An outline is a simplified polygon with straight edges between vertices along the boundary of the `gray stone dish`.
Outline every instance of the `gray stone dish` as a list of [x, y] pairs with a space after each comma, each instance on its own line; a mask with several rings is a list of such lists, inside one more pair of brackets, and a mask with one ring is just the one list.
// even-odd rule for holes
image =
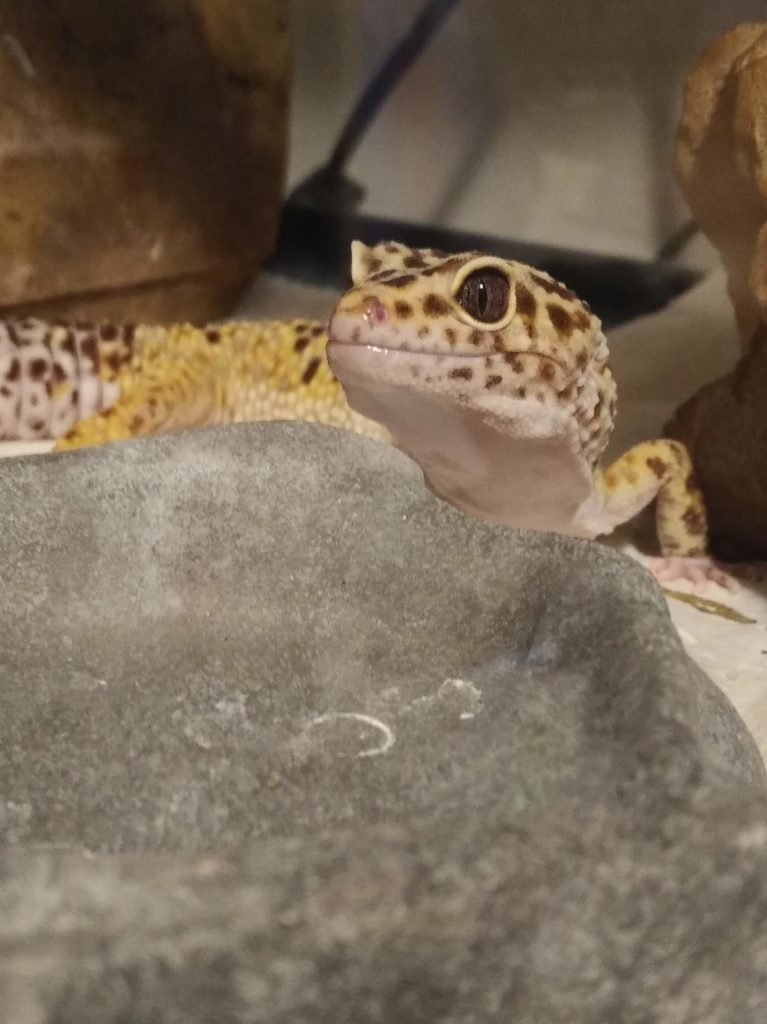
[[767, 1019], [767, 824], [764, 769], [754, 744], [728, 701], [685, 656], [654, 580], [626, 558], [598, 544], [497, 528], [466, 517], [430, 496], [409, 459], [377, 442], [310, 425], [264, 424], [196, 431], [66, 455], [7, 461], [0, 468], [0, 1019], [6, 1024], [337, 1024], [348, 1021], [412, 1024], [763, 1024]]

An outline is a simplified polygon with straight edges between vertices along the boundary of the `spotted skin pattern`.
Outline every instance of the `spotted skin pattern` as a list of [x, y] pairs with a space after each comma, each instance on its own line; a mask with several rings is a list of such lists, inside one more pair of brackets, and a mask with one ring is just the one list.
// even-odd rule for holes
[[56, 438], [59, 451], [178, 429], [229, 422], [286, 419], [313, 421], [387, 440], [386, 432], [377, 424], [363, 419], [350, 409], [325, 359], [326, 333], [321, 323], [298, 320], [255, 323], [244, 322], [200, 329], [185, 324], [170, 327], [99, 324], [52, 325], [34, 319], [0, 324], [0, 440]]
[[[429, 487], [456, 506], [494, 521], [591, 537], [609, 532], [657, 498], [657, 530], [664, 561], [657, 570], [724, 580], [706, 558], [706, 513], [685, 447], [673, 440], [643, 442], [606, 469], [598, 465], [615, 421], [616, 389], [599, 320], [569, 289], [538, 269], [476, 253], [450, 254], [389, 243], [369, 247], [352, 244], [352, 287], [337, 303], [328, 334], [321, 323], [302, 320], [228, 324], [209, 327], [47, 323], [31, 319], [0, 323], [0, 440], [54, 438], [59, 451], [184, 428], [230, 422], [284, 419], [315, 421], [395, 443], [420, 464]], [[490, 271], [507, 289], [505, 308], [494, 323], [482, 322], [460, 305], [461, 288], [476, 271]]]

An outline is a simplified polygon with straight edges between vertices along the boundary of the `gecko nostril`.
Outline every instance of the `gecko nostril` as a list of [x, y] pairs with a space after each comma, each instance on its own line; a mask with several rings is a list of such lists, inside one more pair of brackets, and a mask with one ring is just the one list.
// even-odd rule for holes
[[377, 299], [373, 297], [367, 297], [363, 304], [363, 317], [369, 325], [386, 323], [388, 320], [388, 314], [385, 306]]

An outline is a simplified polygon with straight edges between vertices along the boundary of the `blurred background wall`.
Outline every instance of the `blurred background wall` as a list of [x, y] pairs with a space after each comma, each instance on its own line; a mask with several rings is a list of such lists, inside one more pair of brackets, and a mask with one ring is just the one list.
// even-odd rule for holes
[[[744, 20], [764, 20], [767, 9], [762, 0], [464, 0], [385, 107], [349, 166], [349, 173], [369, 189], [363, 211], [611, 254], [651, 258], [688, 215], [673, 177], [672, 148], [685, 74], [714, 35]], [[295, 60], [288, 189], [294, 186], [326, 157], [344, 118], [379, 61], [409, 25], [424, 0], [291, 0]], [[707, 248], [699, 239], [691, 257], [705, 259]]]

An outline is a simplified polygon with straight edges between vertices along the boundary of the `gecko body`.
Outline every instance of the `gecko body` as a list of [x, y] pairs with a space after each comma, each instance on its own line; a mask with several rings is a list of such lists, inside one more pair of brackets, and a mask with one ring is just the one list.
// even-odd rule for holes
[[352, 244], [352, 284], [333, 311], [328, 334], [322, 324], [302, 320], [227, 324], [208, 328], [59, 324], [30, 320], [0, 322], [0, 439], [55, 438], [58, 451], [188, 427], [240, 421], [298, 419], [336, 426], [394, 443], [421, 466], [427, 485], [442, 498], [466, 512], [503, 524], [589, 537], [608, 533], [656, 499], [658, 536], [664, 561], [655, 566], [659, 578], [728, 581], [707, 556], [707, 516], [685, 446], [674, 440], [642, 442], [604, 470], [599, 464], [615, 420], [616, 394], [605, 337], [598, 319], [566, 286], [532, 267], [479, 253], [449, 254], [387, 242], [373, 247]]
[[383, 428], [351, 411], [324, 355], [328, 337], [322, 324], [303, 320], [229, 323], [201, 329], [182, 324], [169, 327], [103, 323], [54, 324], [32, 319], [0, 322], [0, 440], [33, 440], [53, 438], [59, 451], [189, 427], [241, 421], [288, 419], [314, 421], [385, 439]]

